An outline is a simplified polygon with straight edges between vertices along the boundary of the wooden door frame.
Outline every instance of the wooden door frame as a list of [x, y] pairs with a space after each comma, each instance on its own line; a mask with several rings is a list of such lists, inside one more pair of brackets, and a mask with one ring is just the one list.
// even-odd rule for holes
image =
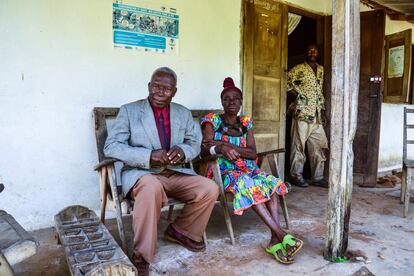
[[[247, 20], [246, 17], [246, 5], [248, 2], [252, 3], [252, 0], [241, 0], [241, 25], [240, 32], [241, 30], [240, 41], [240, 80], [242, 91], [246, 91], [247, 82], [246, 77], [244, 70], [247, 64], [245, 52], [246, 51], [245, 46], [246, 41], [245, 32], [246, 31], [245, 26]], [[281, 72], [282, 73], [281, 80], [282, 85], [286, 87], [287, 75], [287, 38], [282, 47], [282, 53], [281, 60], [282, 65]], [[283, 122], [280, 131], [278, 139], [278, 145], [284, 145], [286, 140], [285, 138], [286, 116], [286, 110], [282, 110], [280, 122]], [[281, 177], [284, 178], [284, 167], [285, 153], [279, 154], [278, 159], [280, 166]], [[241, 112], [246, 112], [246, 110], [252, 109], [252, 102], [246, 102], [244, 98]], [[280, 105], [285, 109], [286, 101], [286, 93], [282, 92]], [[283, 5], [283, 9], [287, 9], [285, 10], [288, 11], [289, 6], [285, 3], [278, 1], [272, 0], [268, 1], [273, 1], [278, 4]], [[287, 25], [286, 27], [286, 33], [287, 31]], [[287, 18], [287, 12], [286, 13]]]
[[[309, 11], [302, 8], [285, 3], [288, 9], [288, 11], [299, 15], [309, 17], [317, 20], [316, 42], [319, 47], [320, 57], [322, 60], [323, 65], [325, 68], [326, 59], [325, 52], [324, 47], [325, 49], [326, 32], [329, 30], [325, 26], [325, 21], [326, 15], [319, 13]], [[244, 79], [244, 70], [243, 72], [245, 62], [244, 51], [244, 43], [245, 39], [244, 35], [245, 29], [244, 31], [245, 19], [245, 7], [244, 2], [250, 0], [243, 0], [241, 7], [241, 25], [240, 32], [241, 30], [240, 41], [240, 51], [239, 55], [240, 63], [240, 82], [243, 91]], [[331, 38], [331, 35], [327, 36]]]
[[[287, 11], [303, 16], [309, 17], [314, 19], [317, 21], [316, 42], [319, 47], [320, 56], [319, 57], [324, 68], [331, 68], [330, 58], [331, 52], [325, 50], [327, 46], [326, 39], [331, 39], [331, 33], [327, 34], [329, 30], [325, 24], [327, 16], [321, 13], [312, 12], [297, 6], [291, 4], [283, 3], [287, 7]], [[240, 56], [240, 82], [243, 92], [245, 89], [244, 85], [245, 83], [245, 74], [244, 69], [246, 62], [244, 53], [245, 51], [245, 25], [246, 19], [245, 2], [250, 0], [242, 0], [241, 6], [240, 51], [239, 58]], [[329, 126], [330, 104], [330, 95], [325, 95], [325, 98], [329, 100], [325, 102], [326, 110], [326, 116], [328, 121], [327, 126], [325, 129], [327, 136], [329, 142], [330, 138]], [[324, 95], [328, 91], [330, 91], [330, 77], [327, 78], [327, 73], [325, 70], [325, 76]], [[285, 76], [284, 77], [285, 83], [287, 79], [287, 62], [288, 54], [287, 52], [288, 48], [285, 44], [286, 49], [284, 50], [286, 58], [286, 68], [283, 68]], [[329, 156], [326, 152], [327, 160], [325, 163], [325, 176], [328, 177]], [[280, 159], [279, 161], [282, 167], [281, 171], [284, 175], [284, 158], [290, 158], [280, 155]], [[285, 130], [285, 126], [281, 134], [281, 142], [283, 145], [286, 143]], [[283, 121], [284, 119], [286, 122], [286, 111], [285, 109]], [[242, 112], [245, 112], [245, 107], [243, 104]], [[286, 100], [286, 95], [284, 95], [285, 98], [284, 103]]]
[[319, 54], [320, 52], [319, 58], [322, 58], [323, 63], [325, 66], [324, 50], [324, 46], [323, 48], [325, 36], [325, 30], [324, 26], [325, 26], [324, 21], [325, 15], [309, 11], [299, 7], [293, 6], [288, 4], [288, 12], [295, 13], [295, 14], [311, 18], [316, 20], [317, 22], [316, 40], [315, 42], [319, 47]]

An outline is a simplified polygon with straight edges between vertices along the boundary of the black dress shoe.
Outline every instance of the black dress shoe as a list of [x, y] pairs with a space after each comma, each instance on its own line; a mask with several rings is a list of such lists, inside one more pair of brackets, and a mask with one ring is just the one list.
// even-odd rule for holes
[[329, 184], [328, 181], [324, 180], [326, 179], [320, 179], [322, 180], [315, 181], [310, 184], [312, 185], [326, 188], [329, 188]]
[[305, 188], [309, 186], [307, 182], [302, 178], [302, 179], [295, 178], [291, 178], [289, 182], [293, 185], [300, 187]]

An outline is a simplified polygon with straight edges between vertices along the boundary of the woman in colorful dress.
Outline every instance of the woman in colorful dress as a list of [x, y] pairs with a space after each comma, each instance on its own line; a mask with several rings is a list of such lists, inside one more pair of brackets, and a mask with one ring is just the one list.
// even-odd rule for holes
[[[286, 264], [294, 263], [293, 256], [299, 252], [303, 245], [302, 241], [285, 232], [280, 226], [278, 214], [278, 195], [283, 195], [287, 193], [286, 185], [282, 180], [266, 173], [257, 166], [256, 157], [256, 149], [253, 131], [253, 120], [247, 116], [238, 116], [242, 101], [242, 91], [235, 86], [232, 78], [226, 78], [223, 83], [224, 88], [221, 93], [221, 101], [225, 114], [209, 114], [201, 119], [201, 123], [203, 134], [202, 152], [203, 156], [219, 154], [223, 156], [218, 159], [225, 192], [233, 193], [234, 214], [241, 215], [247, 208], [252, 208], [269, 228], [271, 232], [271, 238], [266, 251], [274, 256], [277, 261]], [[212, 177], [212, 171], [209, 169], [209, 177]]]

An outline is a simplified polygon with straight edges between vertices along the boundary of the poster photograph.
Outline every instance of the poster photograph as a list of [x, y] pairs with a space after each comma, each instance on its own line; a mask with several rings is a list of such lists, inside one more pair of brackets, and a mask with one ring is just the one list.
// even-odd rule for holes
[[395, 47], [389, 49], [388, 71], [388, 78], [398, 78], [403, 76], [404, 70], [404, 45], [399, 46]]
[[168, 8], [154, 3], [157, 1], [121, 0], [117, 0], [113, 2], [113, 42], [115, 47], [120, 48], [132, 49], [150, 52], [156, 52], [164, 54], [178, 54], [179, 36], [179, 17], [175, 8]]

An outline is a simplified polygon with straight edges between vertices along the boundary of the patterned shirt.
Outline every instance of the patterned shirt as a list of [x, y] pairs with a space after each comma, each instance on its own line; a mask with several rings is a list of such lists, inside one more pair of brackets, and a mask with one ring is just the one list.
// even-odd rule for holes
[[287, 88], [288, 91], [293, 89], [298, 92], [297, 100], [290, 105], [288, 111], [295, 119], [311, 123], [317, 122], [321, 124], [321, 110], [325, 110], [325, 100], [323, 94], [323, 85], [324, 75], [323, 66], [318, 64], [317, 67], [316, 76], [310, 65], [306, 62], [294, 66], [288, 73]]

